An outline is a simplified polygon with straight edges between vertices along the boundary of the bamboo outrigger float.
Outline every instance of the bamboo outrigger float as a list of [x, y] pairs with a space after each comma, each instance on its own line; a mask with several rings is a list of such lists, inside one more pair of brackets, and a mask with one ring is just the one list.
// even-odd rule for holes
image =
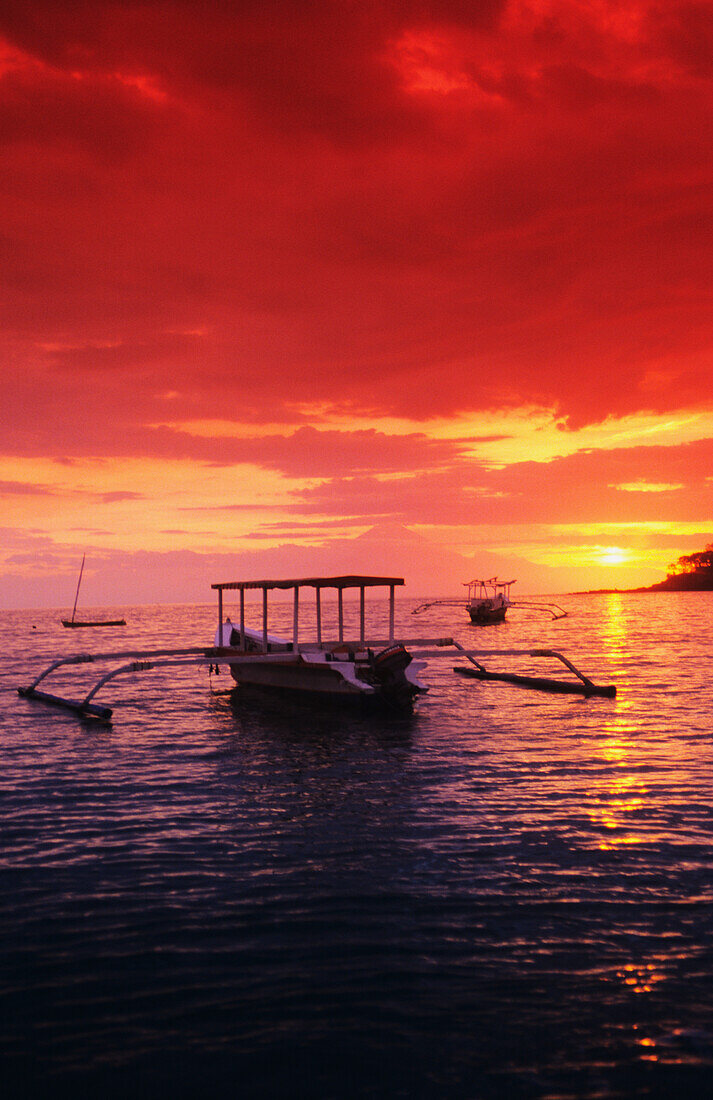
[[[597, 685], [562, 654], [552, 649], [536, 649], [527, 651], [509, 650], [465, 651], [457, 642], [453, 641], [454, 646], [461, 650], [474, 667], [454, 667], [453, 672], [484, 681], [499, 681], [521, 686], [555, 693], [576, 694], [587, 696], [616, 697], [616, 685]], [[560, 661], [578, 678], [574, 682], [514, 673], [489, 671], [474, 657], [489, 655], [523, 655], [526, 652], [529, 657], [550, 657]]]
[[[172, 666], [207, 665], [211, 668], [226, 665], [237, 685], [271, 689], [305, 697], [381, 704], [390, 710], [409, 714], [417, 696], [429, 690], [419, 677], [426, 658], [458, 655], [469, 661], [469, 667], [456, 667], [453, 671], [482, 680], [498, 680], [540, 690], [612, 697], [617, 693], [613, 685], [596, 685], [561, 654], [551, 649], [521, 650], [467, 649], [451, 637], [402, 639], [395, 636], [395, 587], [404, 584], [403, 578], [352, 576], [282, 580], [224, 582], [212, 586], [218, 593], [218, 625], [213, 646], [74, 655], [56, 660], [28, 686], [17, 689], [21, 696], [60, 706], [86, 717], [109, 721], [113, 710], [92, 701], [104, 684], [121, 675]], [[37, 688], [57, 668], [103, 662], [121, 659], [121, 664], [103, 675], [82, 699], [68, 699]], [[551, 657], [563, 663], [576, 677], [567, 681], [502, 672], [489, 672], [477, 658], [491, 656]], [[365, 628], [365, 589], [380, 587], [389, 588], [388, 638], [367, 639]], [[293, 589], [293, 628], [291, 641], [268, 632], [268, 592], [277, 589]], [[299, 617], [301, 589], [315, 589], [316, 640], [300, 642]], [[337, 591], [338, 638], [329, 640], [323, 638], [321, 594], [325, 588]], [[345, 639], [343, 595], [346, 589], [359, 590], [359, 637]], [[262, 626], [260, 630], [245, 627], [245, 591], [252, 589], [262, 591]], [[224, 618], [224, 592], [231, 590], [239, 592], [239, 624]]]

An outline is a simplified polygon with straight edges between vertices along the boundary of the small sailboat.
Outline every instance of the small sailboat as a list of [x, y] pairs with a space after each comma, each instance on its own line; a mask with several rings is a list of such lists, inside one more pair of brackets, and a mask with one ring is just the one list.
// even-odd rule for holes
[[66, 628], [95, 627], [106, 626], [126, 626], [126, 619], [113, 620], [91, 621], [84, 621], [75, 619], [78, 597], [81, 584], [86, 555], [83, 555], [75, 597], [74, 605], [71, 620], [62, 620], [62, 625]]

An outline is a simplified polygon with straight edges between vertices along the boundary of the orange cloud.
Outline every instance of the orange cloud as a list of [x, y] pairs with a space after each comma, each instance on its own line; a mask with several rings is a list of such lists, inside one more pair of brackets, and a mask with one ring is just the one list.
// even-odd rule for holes
[[[666, 522], [708, 530], [711, 395], [710, 134], [713, 106], [710, 3], [649, 0], [378, 1], [367, 5], [285, 2], [276, 13], [255, 2], [198, 9], [184, 0], [133, 5], [6, 1], [0, 14], [0, 140], [4, 166], [0, 190], [0, 396], [5, 410], [0, 455], [12, 530], [28, 530], [30, 493], [48, 505], [37, 526], [67, 544], [73, 530], [91, 528], [79, 473], [102, 508], [101, 542], [118, 539], [119, 519], [157, 549], [164, 531], [177, 531], [196, 550], [224, 537], [219, 525], [183, 524], [177, 515], [241, 514], [239, 538], [263, 534], [279, 508], [284, 522], [369, 524], [377, 517], [436, 528], [511, 525]], [[160, 495], [162, 481], [176, 488], [169, 501]]]

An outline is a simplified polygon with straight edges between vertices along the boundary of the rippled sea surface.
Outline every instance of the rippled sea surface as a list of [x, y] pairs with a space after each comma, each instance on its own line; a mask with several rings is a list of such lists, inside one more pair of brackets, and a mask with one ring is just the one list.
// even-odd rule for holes
[[[116, 708], [109, 727], [19, 697], [16, 691], [59, 654], [211, 644], [216, 615], [212, 606], [103, 609], [127, 614], [126, 629], [63, 631], [58, 611], [1, 613], [0, 774], [0, 1051], [5, 1096], [95, 1096], [568, 1098], [709, 1096], [713, 1088], [713, 715], [711, 690], [713, 593], [562, 596], [570, 617], [557, 621], [515, 610], [500, 627], [472, 627], [463, 608], [439, 608], [414, 618], [409, 600], [397, 604], [397, 633], [414, 638], [450, 634], [471, 647], [559, 649], [596, 681], [618, 685], [615, 700], [553, 695], [455, 677], [451, 657], [432, 659], [424, 676], [431, 687], [412, 718], [379, 717], [239, 696], [204, 668], [165, 668], [117, 678], [96, 699]], [[555, 673], [548, 660], [492, 658], [487, 667]], [[88, 688], [104, 670], [85, 665], [72, 673]], [[278, 606], [273, 629], [291, 620], [291, 610]], [[57, 675], [46, 690], [67, 691], [67, 679]]]

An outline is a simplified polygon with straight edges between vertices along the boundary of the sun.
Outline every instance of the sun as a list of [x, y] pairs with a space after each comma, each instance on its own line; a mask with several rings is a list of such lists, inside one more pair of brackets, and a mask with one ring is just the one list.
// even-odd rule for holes
[[628, 551], [620, 547], [612, 546], [608, 547], [604, 547], [600, 550], [598, 555], [600, 564], [610, 566], [615, 566], [624, 564], [630, 559], [630, 555]]

